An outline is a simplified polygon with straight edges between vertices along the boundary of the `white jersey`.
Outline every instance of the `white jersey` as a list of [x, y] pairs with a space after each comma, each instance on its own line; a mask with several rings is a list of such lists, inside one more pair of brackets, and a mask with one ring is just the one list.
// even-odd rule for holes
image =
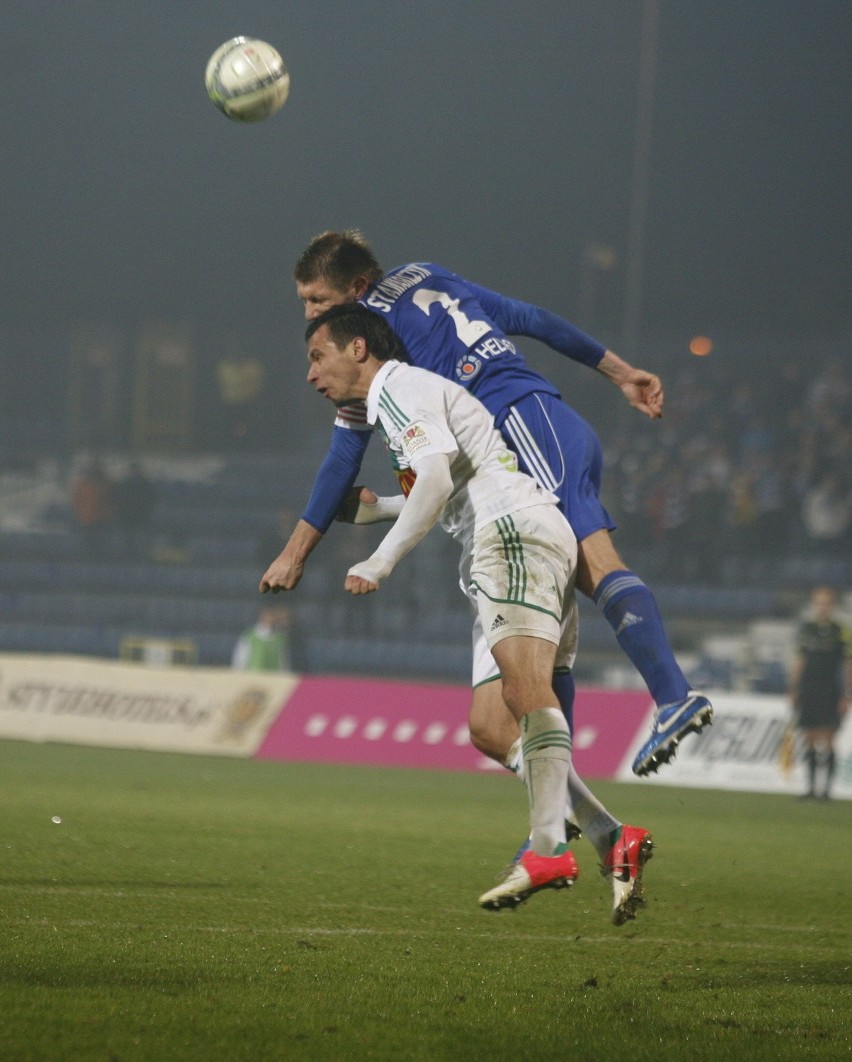
[[442, 527], [466, 545], [476, 532], [490, 522], [531, 506], [558, 503], [558, 499], [518, 469], [516, 456], [506, 445], [494, 426], [492, 416], [479, 401], [457, 384], [429, 371], [395, 361], [384, 363], [374, 378], [367, 397], [367, 419], [383, 436], [404, 489], [412, 487], [411, 473], [416, 474], [418, 461], [429, 455], [446, 454], [449, 458], [453, 490], [441, 517]]

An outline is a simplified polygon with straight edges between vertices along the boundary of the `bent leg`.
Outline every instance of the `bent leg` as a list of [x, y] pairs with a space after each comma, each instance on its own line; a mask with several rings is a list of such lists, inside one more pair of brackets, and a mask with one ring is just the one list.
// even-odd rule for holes
[[530, 712], [553, 705], [557, 699], [551, 683], [556, 655], [556, 644], [544, 638], [525, 635], [513, 635], [496, 642], [491, 648], [502, 678], [502, 692], [505, 703], [517, 721], [521, 723]]
[[641, 675], [658, 707], [671, 705], [684, 700], [689, 692], [689, 684], [672, 651], [654, 595], [641, 579], [625, 567], [613, 544], [608, 530], [600, 530], [589, 535], [578, 544], [578, 587], [595, 601], [614, 631], [619, 644]]
[[514, 769], [509, 761], [513, 747], [520, 737], [518, 722], [506, 706], [503, 699], [501, 682], [499, 676], [493, 681], [485, 683], [474, 688], [469, 713], [469, 725], [471, 741], [475, 748], [485, 755], [510, 769]]
[[[469, 718], [471, 741], [478, 750], [515, 773], [521, 781], [525, 781], [525, 768], [521, 744], [521, 733], [517, 722], [503, 701], [501, 682], [495, 681], [482, 684], [474, 689]], [[572, 763], [569, 772], [567, 784], [566, 818], [574, 817], [576, 826], [584, 833], [602, 860], [612, 843], [612, 834], [623, 825], [597, 798], [579, 776]], [[567, 707], [560, 697], [563, 714]], [[572, 676], [562, 675], [563, 680]], [[573, 704], [573, 688], [570, 703]]]
[[[473, 689], [468, 721], [471, 741], [476, 749], [490, 758], [514, 771], [517, 767], [512, 764], [513, 749], [520, 739], [520, 729], [517, 721], [503, 701], [502, 685], [498, 674], [495, 680], [481, 684]], [[552, 684], [560, 707], [568, 723], [569, 731], [573, 732], [573, 719], [574, 687], [573, 677], [570, 673], [556, 672]]]

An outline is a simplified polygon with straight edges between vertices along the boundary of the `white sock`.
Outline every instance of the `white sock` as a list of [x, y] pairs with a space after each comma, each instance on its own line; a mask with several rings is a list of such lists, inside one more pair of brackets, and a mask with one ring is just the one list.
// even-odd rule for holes
[[611, 848], [610, 835], [622, 825], [620, 821], [614, 818], [592, 793], [578, 775], [572, 764], [569, 774], [568, 787], [570, 798], [577, 824], [593, 845], [602, 860]]
[[503, 762], [505, 767], [514, 774], [523, 782], [525, 781], [525, 768], [522, 749], [522, 740], [520, 736], [513, 742]]
[[568, 777], [571, 765], [571, 737], [563, 712], [559, 708], [547, 707], [527, 713], [521, 722], [522, 746], [530, 811], [530, 834], [532, 850], [541, 855], [552, 856], [560, 844], [565, 844], [565, 820]]
[[[567, 788], [568, 796], [565, 809], [565, 820], [572, 820], [587, 837], [602, 859], [607, 854], [611, 846], [610, 835], [622, 825], [600, 802], [588, 788], [577, 773], [572, 763], [568, 777]], [[520, 781], [525, 782], [526, 774], [522, 748], [522, 741], [520, 736], [512, 745], [504, 760], [504, 766], [518, 777]]]

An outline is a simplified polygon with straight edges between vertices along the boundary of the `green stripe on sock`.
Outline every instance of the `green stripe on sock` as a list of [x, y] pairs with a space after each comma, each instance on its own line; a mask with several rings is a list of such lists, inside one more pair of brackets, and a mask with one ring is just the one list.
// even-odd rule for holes
[[523, 739], [522, 744], [523, 751], [525, 756], [530, 752], [538, 751], [543, 748], [550, 747], [567, 748], [570, 752], [572, 745], [570, 735], [560, 731], [549, 731], [528, 739]]

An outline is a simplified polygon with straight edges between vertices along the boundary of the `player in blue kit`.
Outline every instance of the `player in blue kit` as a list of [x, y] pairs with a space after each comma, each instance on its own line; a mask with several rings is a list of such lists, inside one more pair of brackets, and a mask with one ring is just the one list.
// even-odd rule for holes
[[[562, 400], [556, 388], [528, 366], [509, 336], [526, 335], [599, 372], [616, 384], [634, 407], [654, 419], [660, 416], [664, 392], [657, 376], [631, 366], [565, 320], [544, 309], [491, 292], [431, 263], [410, 263], [384, 274], [369, 245], [358, 232], [324, 233], [314, 239], [299, 259], [294, 275], [309, 320], [335, 305], [356, 300], [388, 321], [406, 349], [412, 363], [460, 383], [486, 406], [506, 441], [518, 456], [520, 468], [556, 495], [577, 537], [579, 550], [577, 587], [600, 606], [620, 645], [644, 679], [656, 705], [653, 733], [634, 759], [633, 772], [645, 776], [672, 758], [681, 739], [712, 721], [712, 708], [707, 698], [691, 689], [673, 655], [653, 593], [623, 562], [610, 539], [614, 524], [599, 498], [602, 463], [600, 443], [590, 426]], [[370, 437], [364, 407], [357, 404], [338, 410], [330, 450], [322, 464], [305, 511], [287, 544], [260, 582], [268, 589], [292, 589], [299, 581], [305, 560], [348, 499]], [[475, 688], [470, 722], [472, 739], [480, 750], [499, 759], [504, 754], [510, 732], [496, 733], [491, 690], [487, 684]]]

